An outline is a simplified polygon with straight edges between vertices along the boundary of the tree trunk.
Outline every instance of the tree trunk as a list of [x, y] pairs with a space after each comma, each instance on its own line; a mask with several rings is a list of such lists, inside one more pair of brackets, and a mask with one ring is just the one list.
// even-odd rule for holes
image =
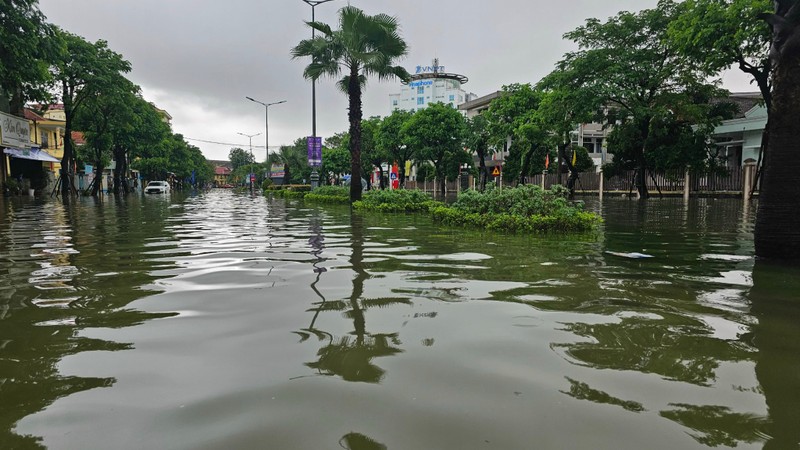
[[351, 168], [350, 193], [350, 202], [352, 203], [361, 199], [362, 195], [361, 170], [361, 131], [362, 111], [361, 88], [359, 81], [358, 68], [354, 66], [350, 72], [348, 89], [349, 99], [349, 121]]
[[784, 28], [779, 28], [773, 24], [781, 40], [773, 43], [773, 56], [777, 56], [777, 61], [773, 61], [774, 67], [772, 109], [769, 113], [769, 140], [764, 157], [764, 163], [755, 233], [755, 245], [756, 255], [760, 257], [787, 260], [800, 260], [800, 188], [797, 177], [800, 172], [800, 142], [797, 138], [796, 133], [800, 111], [800, 25], [784, 23]]
[[64, 153], [61, 162], [61, 188], [62, 196], [66, 197], [70, 195], [73, 187], [72, 176], [72, 168], [75, 163], [75, 157], [73, 145], [71, 138], [73, 115], [72, 93], [66, 82], [63, 81], [62, 88], [65, 118]]
[[487, 182], [488, 182], [489, 172], [485, 162], [486, 152], [484, 148], [479, 145], [477, 151], [479, 162], [480, 188], [481, 192], [485, 191]]
[[398, 167], [399, 187], [401, 189], [405, 189], [405, 182], [406, 176], [405, 169], [406, 161], [402, 160], [397, 162], [399, 163]]
[[[571, 163], [571, 158], [567, 156], [566, 149], [571, 145], [568, 143], [564, 143], [558, 146], [559, 159], [564, 161], [568, 169], [570, 174], [567, 180], [566, 186], [569, 191], [569, 198], [573, 200], [575, 193], [575, 186], [577, 181], [579, 177], [579, 173], [576, 167]], [[574, 148], [573, 151], [577, 151]]]

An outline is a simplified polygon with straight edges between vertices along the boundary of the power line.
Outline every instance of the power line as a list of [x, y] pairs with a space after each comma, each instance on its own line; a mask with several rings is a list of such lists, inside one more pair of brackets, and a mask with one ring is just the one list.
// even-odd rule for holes
[[[249, 147], [249, 144], [242, 144], [228, 143], [198, 139], [186, 137], [184, 135], [184, 139], [192, 141], [200, 142], [210, 144], [221, 145], [242, 148]], [[255, 148], [263, 149], [266, 147], [264, 146], [252, 145], [254, 149]]]

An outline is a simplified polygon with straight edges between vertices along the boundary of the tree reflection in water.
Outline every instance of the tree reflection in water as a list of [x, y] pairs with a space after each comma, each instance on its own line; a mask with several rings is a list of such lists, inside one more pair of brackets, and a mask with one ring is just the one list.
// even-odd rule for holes
[[111, 377], [68, 376], [59, 372], [58, 364], [66, 357], [88, 351], [119, 351], [131, 348], [130, 344], [89, 338], [81, 335], [82, 330], [93, 327], [115, 328], [132, 326], [151, 319], [170, 315], [145, 313], [127, 308], [128, 303], [153, 292], [141, 287], [152, 284], [156, 277], [149, 274], [154, 264], [141, 254], [147, 240], [162, 233], [168, 205], [156, 209], [88, 199], [68, 202], [26, 203], [11, 201], [0, 205], [4, 218], [0, 223], [0, 261], [10, 261], [0, 280], [0, 448], [35, 448], [40, 446], [38, 437], [17, 435], [12, 431], [19, 420], [44, 409], [59, 399], [86, 390], [112, 386], [116, 380]]
[[373, 440], [370, 438], [359, 433], [351, 432], [341, 438], [339, 442], [340, 447], [349, 450], [387, 450], [386, 446]]
[[[352, 251], [350, 261], [352, 269], [355, 273], [351, 295], [347, 300], [328, 301], [316, 288], [316, 280], [311, 289], [322, 299], [308, 311], [314, 313], [310, 327], [297, 332], [303, 341], [314, 335], [320, 340], [325, 340], [329, 342], [317, 352], [318, 360], [306, 364], [309, 368], [316, 369], [321, 375], [338, 376], [347, 381], [378, 383], [382, 380], [385, 371], [371, 361], [375, 358], [394, 355], [402, 352], [401, 346], [397, 333], [385, 334], [369, 334], [366, 329], [365, 310], [377, 307], [385, 307], [398, 304], [410, 304], [410, 300], [403, 298], [364, 298], [364, 284], [370, 277], [364, 264], [364, 226], [362, 218], [354, 213], [351, 217], [351, 227]], [[353, 331], [347, 336], [335, 337], [329, 333], [316, 329], [315, 324], [320, 313], [336, 311], [353, 321]], [[313, 237], [309, 241], [317, 255], [321, 250], [325, 239]], [[312, 233], [321, 237], [322, 229], [317, 221], [316, 226], [312, 225]], [[321, 272], [317, 272], [317, 282]]]

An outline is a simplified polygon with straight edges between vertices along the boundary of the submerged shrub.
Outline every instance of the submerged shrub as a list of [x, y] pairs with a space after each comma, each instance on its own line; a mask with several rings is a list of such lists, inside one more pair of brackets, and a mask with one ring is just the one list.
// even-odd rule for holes
[[303, 200], [324, 203], [339, 203], [344, 204], [349, 203], [349, 188], [341, 186], [321, 186], [306, 194]]
[[364, 193], [362, 200], [355, 202], [352, 206], [357, 210], [366, 211], [389, 212], [426, 212], [434, 204], [438, 204], [438, 202], [434, 202], [429, 195], [421, 191], [413, 190], [375, 190]]

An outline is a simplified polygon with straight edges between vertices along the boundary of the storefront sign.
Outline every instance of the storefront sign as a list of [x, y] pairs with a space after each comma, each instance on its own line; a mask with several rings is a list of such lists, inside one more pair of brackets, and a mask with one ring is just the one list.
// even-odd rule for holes
[[433, 81], [429, 80], [425, 81], [417, 81], [409, 83], [409, 86], [413, 88], [414, 87], [425, 86], [429, 86], [433, 85]]
[[8, 147], [14, 147], [23, 149], [27, 149], [31, 147], [30, 136], [30, 128], [27, 120], [4, 113], [0, 113], [0, 145]]

